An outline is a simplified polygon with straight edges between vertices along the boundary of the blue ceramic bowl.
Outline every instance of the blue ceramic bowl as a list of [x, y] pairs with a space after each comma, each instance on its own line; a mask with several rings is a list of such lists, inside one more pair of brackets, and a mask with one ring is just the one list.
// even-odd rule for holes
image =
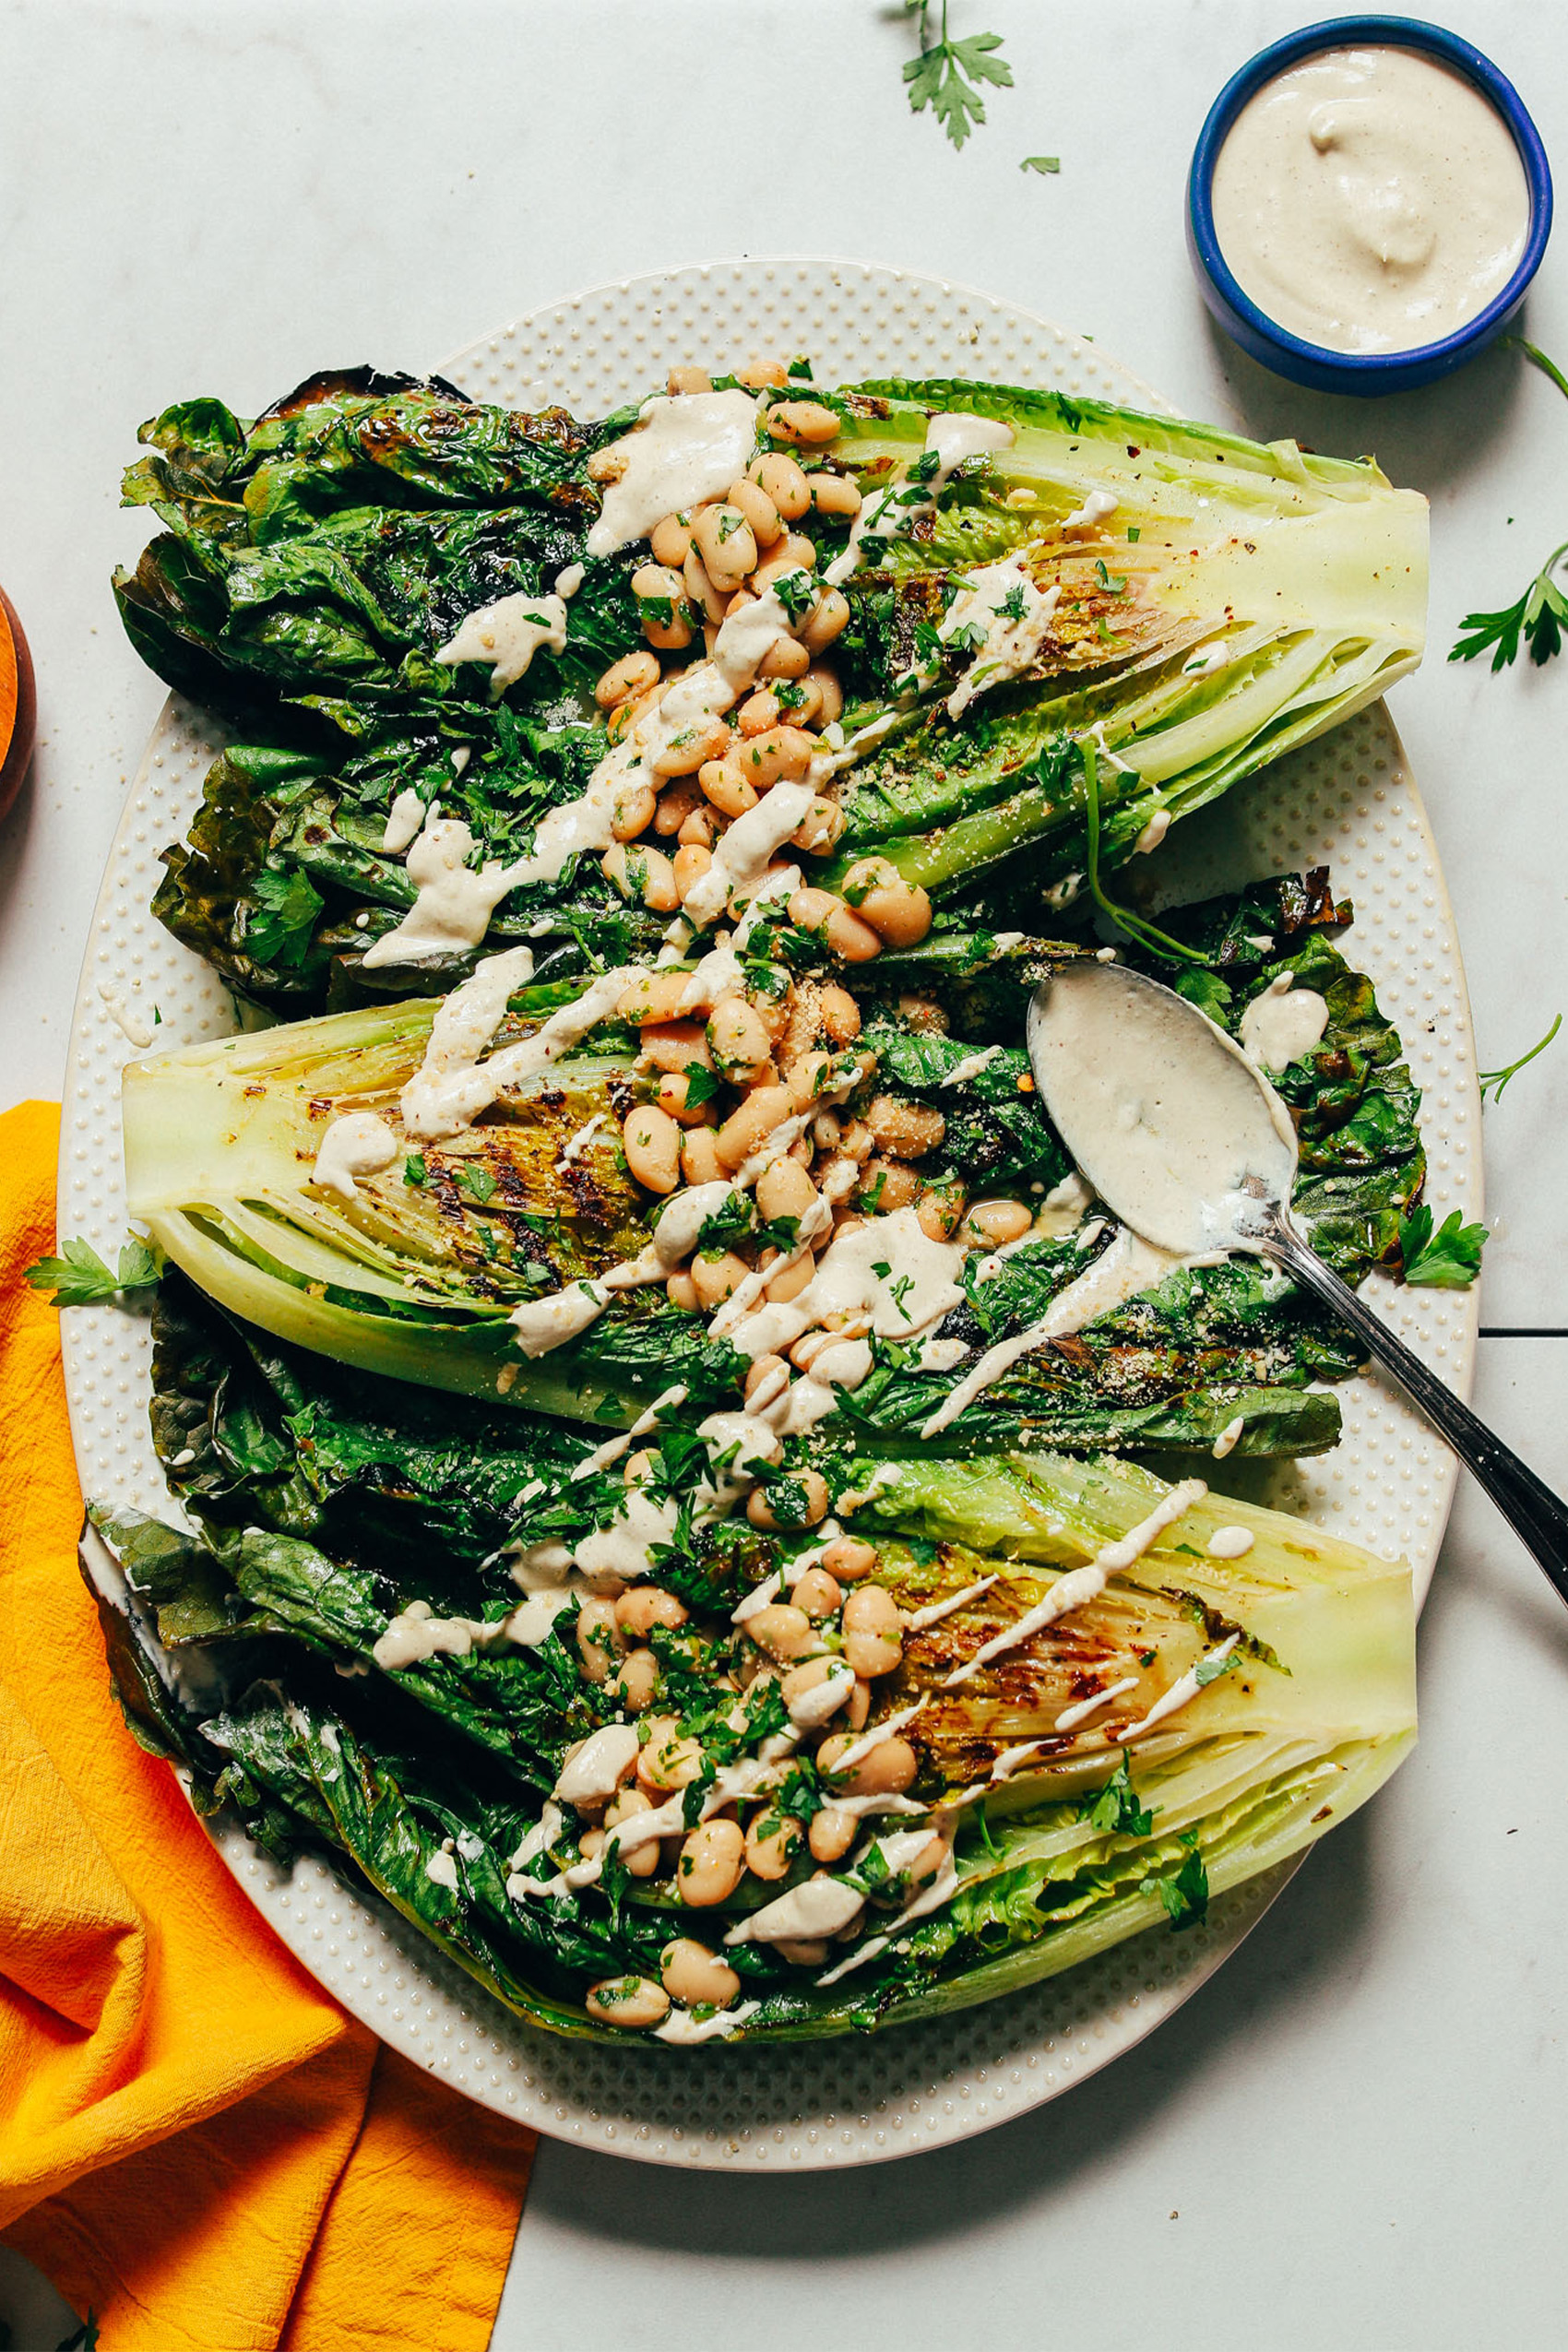
[[[1495, 339], [1519, 307], [1542, 258], [1550, 229], [1553, 199], [1550, 171], [1538, 132], [1513, 85], [1479, 51], [1457, 35], [1424, 21], [1392, 15], [1367, 14], [1325, 20], [1302, 29], [1258, 53], [1222, 89], [1206, 118], [1194, 152], [1188, 186], [1188, 245], [1205, 302], [1214, 317], [1250, 355], [1276, 373], [1316, 389], [1366, 396], [1410, 389], [1446, 375]], [[1309, 56], [1327, 49], [1354, 45], [1395, 46], [1423, 52], [1471, 80], [1501, 115], [1515, 139], [1530, 194], [1530, 226], [1519, 265], [1506, 287], [1459, 330], [1436, 342], [1397, 351], [1346, 353], [1309, 342], [1277, 324], [1243, 291], [1223, 257], [1214, 228], [1212, 178], [1219, 151], [1237, 115], [1264, 85]]]

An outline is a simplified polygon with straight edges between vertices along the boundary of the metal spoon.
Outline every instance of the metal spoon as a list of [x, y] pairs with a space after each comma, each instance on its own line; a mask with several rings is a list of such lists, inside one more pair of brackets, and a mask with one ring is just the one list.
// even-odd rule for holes
[[1028, 1016], [1028, 1049], [1041, 1100], [1086, 1182], [1119, 1219], [1149, 1242], [1189, 1258], [1236, 1249], [1270, 1258], [1332, 1310], [1394, 1376], [1480, 1483], [1568, 1603], [1568, 1507], [1390, 1331], [1378, 1314], [1316, 1255], [1289, 1207], [1298, 1150], [1289, 1113], [1265, 1075], [1228, 1035], [1185, 998], [1123, 966], [1083, 958], [1063, 966], [1034, 992]]

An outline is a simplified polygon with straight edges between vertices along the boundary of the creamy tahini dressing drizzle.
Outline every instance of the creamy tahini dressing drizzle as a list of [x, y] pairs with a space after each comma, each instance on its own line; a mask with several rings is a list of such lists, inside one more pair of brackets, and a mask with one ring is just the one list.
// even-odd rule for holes
[[1052, 1340], [1067, 1336], [1163, 1278], [1181, 1260], [1144, 1241], [1129, 1228], [1122, 1227], [1099, 1258], [1056, 1296], [1043, 1318], [1022, 1332], [985, 1351], [921, 1429], [921, 1439], [928, 1440], [950, 1425], [975, 1399], [1025, 1357]]
[[988, 1642], [969, 1660], [944, 1678], [944, 1688], [956, 1687], [968, 1681], [995, 1657], [1027, 1641], [1063, 1615], [1098, 1598], [1113, 1574], [1123, 1572], [1158, 1542], [1163, 1532], [1206, 1495], [1207, 1488], [1203, 1480], [1188, 1479], [1172, 1488], [1146, 1517], [1120, 1538], [1103, 1547], [1087, 1565], [1060, 1576], [1044, 1598], [1012, 1625]]
[[636, 967], [619, 968], [598, 977], [578, 999], [552, 1015], [532, 1036], [478, 1061], [505, 1012], [507, 996], [531, 975], [531, 956], [528, 949], [516, 949], [484, 961], [471, 977], [443, 1004], [421, 1069], [403, 1089], [401, 1111], [408, 1133], [431, 1140], [447, 1139], [469, 1126], [502, 1093], [539, 1076], [612, 1013], [625, 989], [641, 974]]
[[654, 2032], [654, 2037], [676, 2046], [695, 2046], [718, 2038], [728, 2038], [746, 2024], [761, 2008], [760, 2001], [743, 2001], [731, 2008], [716, 2011], [700, 2020], [685, 2010], [675, 2010]]
[[[711, 657], [670, 684], [662, 697], [598, 764], [582, 796], [548, 812], [537, 827], [532, 852], [505, 868], [487, 869], [498, 884], [492, 905], [509, 889], [537, 881], [557, 881], [571, 857], [609, 848], [617, 800], [622, 792], [653, 774], [656, 761], [685, 733], [725, 713], [751, 689], [768, 650], [797, 629], [775, 586], [721, 624]], [[713, 865], [687, 891], [681, 909], [687, 923], [700, 930], [722, 914], [731, 897], [762, 883], [769, 859], [802, 822], [831, 765], [824, 756], [807, 784], [776, 784], [753, 811], [728, 829], [717, 847]]]
[[[481, 943], [495, 908], [511, 890], [538, 882], [557, 882], [572, 858], [610, 847], [617, 799], [653, 772], [655, 763], [683, 734], [725, 713], [750, 690], [768, 649], [796, 630], [776, 587], [770, 588], [720, 625], [712, 658], [684, 673], [596, 767], [582, 796], [547, 812], [537, 827], [531, 852], [506, 864], [492, 861], [476, 872], [467, 864], [475, 838], [462, 820], [439, 818], [439, 803], [433, 803], [408, 853], [407, 871], [416, 886], [416, 903], [397, 927], [372, 944], [363, 960], [372, 967], [470, 950]], [[805, 784], [778, 783], [721, 837], [711, 868], [686, 892], [682, 914], [699, 930], [718, 918], [733, 896], [761, 884], [771, 856], [801, 824], [831, 765], [825, 754]], [[517, 615], [508, 644], [524, 624]]]
[[604, 489], [600, 516], [587, 534], [588, 553], [603, 557], [647, 535], [663, 517], [721, 496], [745, 470], [756, 447], [756, 401], [739, 388], [718, 392], [655, 397], [645, 403], [639, 425], [610, 447], [625, 460], [620, 478]]
[[1115, 1698], [1137, 1687], [1138, 1679], [1134, 1674], [1117, 1681], [1092, 1696], [1065, 1708], [1054, 1718], [1054, 1729], [1060, 1734], [1075, 1728]]
[[1529, 193], [1517, 149], [1502, 117], [1473, 82], [1428, 56], [1393, 45], [1324, 50], [1271, 80], [1241, 111], [1224, 141], [1213, 172], [1215, 230], [1225, 258], [1245, 292], [1279, 325], [1311, 343], [1346, 352], [1406, 350], [1441, 339], [1459, 329], [1504, 289], [1518, 264], [1530, 224]]
[[469, 1120], [461, 1115], [466, 1082], [474, 1076], [479, 1057], [489, 1046], [505, 1016], [510, 995], [525, 987], [533, 975], [533, 952], [524, 945], [484, 959], [468, 980], [441, 1000], [420, 1069], [401, 1090], [400, 1111], [408, 1134], [424, 1140], [445, 1139], [461, 1131]]
[[385, 854], [398, 855], [408, 849], [420, 833], [425, 822], [426, 805], [417, 790], [407, 787], [398, 792], [392, 802], [386, 823], [381, 847]]
[[123, 993], [109, 984], [101, 982], [98, 986], [98, 994], [109, 1016], [134, 1048], [144, 1049], [153, 1042], [153, 1029], [131, 1006]]
[[575, 1163], [583, 1157], [590, 1141], [607, 1124], [608, 1113], [601, 1111], [593, 1114], [565, 1143], [556, 1159], [555, 1166], [559, 1170]]
[[518, 868], [491, 861], [477, 872], [466, 864], [476, 842], [470, 828], [464, 820], [438, 816], [439, 802], [432, 802], [422, 827], [407, 853], [406, 870], [416, 889], [415, 902], [398, 925], [373, 943], [362, 958], [367, 968], [425, 960], [441, 955], [469, 952], [482, 942], [495, 908], [522, 876]]
[[1002, 1055], [1004, 1049], [999, 1044], [992, 1044], [966, 1056], [942, 1079], [941, 1084], [944, 1088], [955, 1087], [968, 1081], [980, 1075]]
[[858, 1889], [838, 1879], [816, 1875], [775, 1899], [730, 1929], [723, 1939], [727, 1947], [753, 1942], [808, 1941], [835, 1934], [852, 1925], [863, 1913], [865, 1897]]
[[434, 1616], [429, 1603], [415, 1599], [391, 1619], [373, 1646], [373, 1657], [384, 1670], [397, 1670], [438, 1655], [462, 1657], [501, 1636], [504, 1624], [460, 1618], [443, 1619]]
[[662, 1393], [634, 1422], [625, 1432], [605, 1442], [574, 1467], [569, 1482], [575, 1483], [612, 1466], [624, 1455], [637, 1440], [652, 1432], [659, 1426], [664, 1415], [676, 1409], [685, 1401], [688, 1392], [684, 1384], [676, 1384]]
[[950, 1849], [934, 1878], [891, 1920], [885, 1930], [863, 1942], [843, 1961], [816, 1978], [818, 1987], [828, 1986], [880, 1954], [907, 1926], [944, 1906], [956, 1891], [960, 1879]]
[[516, 593], [481, 608], [465, 617], [453, 637], [437, 650], [434, 659], [446, 667], [468, 661], [491, 666], [490, 696], [493, 701], [526, 674], [540, 648], [561, 652], [566, 642], [566, 604], [562, 595]]
[[1330, 1010], [1324, 998], [1315, 991], [1293, 986], [1293, 975], [1286, 971], [1246, 1006], [1239, 1030], [1242, 1048], [1261, 1068], [1281, 1072], [1320, 1043], [1327, 1025]]
[[913, 1633], [924, 1630], [941, 1621], [980, 1596], [998, 1581], [998, 1574], [992, 1573], [942, 1601], [926, 1605], [904, 1615], [904, 1625], [907, 1632]]
[[319, 1187], [332, 1192], [350, 1204], [358, 1197], [357, 1177], [375, 1173], [388, 1166], [399, 1156], [401, 1146], [392, 1129], [376, 1113], [354, 1112], [337, 1116], [327, 1128], [314, 1165], [311, 1181]]
[[913, 1207], [897, 1210], [841, 1233], [826, 1252], [809, 1286], [794, 1301], [767, 1305], [742, 1319], [730, 1333], [732, 1346], [748, 1357], [784, 1350], [831, 1315], [859, 1318], [860, 1328], [888, 1339], [910, 1340], [962, 1302], [960, 1280], [966, 1253], [958, 1245], [932, 1241], [921, 1229]]
[[1060, 526], [1063, 531], [1091, 533], [1118, 511], [1120, 502], [1114, 494], [1103, 489], [1096, 489], [1088, 493], [1082, 506], [1070, 512]]
[[1141, 1720], [1127, 1728], [1120, 1736], [1122, 1740], [1129, 1742], [1142, 1736], [1156, 1725], [1191, 1702], [1204, 1687], [1207, 1670], [1221, 1665], [1235, 1648], [1241, 1637], [1239, 1632], [1230, 1635], [1174, 1682]]
[[1024, 566], [1020, 553], [971, 573], [939, 626], [938, 636], [948, 643], [963, 629], [977, 625], [985, 633], [969, 666], [946, 701], [947, 714], [956, 720], [981, 692], [1023, 674], [1039, 654], [1061, 599], [1061, 587], [1055, 584], [1042, 591]]
[[1215, 1441], [1211, 1449], [1212, 1458], [1224, 1459], [1232, 1452], [1244, 1432], [1245, 1427], [1244, 1416], [1238, 1415], [1229, 1421]]
[[566, 1761], [552, 1793], [558, 1802], [592, 1805], [609, 1800], [637, 1760], [639, 1742], [636, 1728], [632, 1724], [611, 1723], [591, 1733]]
[[[893, 1714], [870, 1728], [854, 1742], [823, 1776], [827, 1781], [848, 1777], [879, 1746], [901, 1733], [922, 1710], [926, 1698], [922, 1697]], [[841, 1800], [836, 1798], [832, 1800], [837, 1805]]]
[[750, 809], [733, 822], [716, 844], [710, 867], [695, 881], [683, 900], [683, 912], [700, 929], [723, 914], [733, 893], [759, 884], [771, 859], [804, 821], [815, 794], [811, 781], [778, 781]]
[[846, 548], [823, 575], [829, 585], [838, 585], [852, 576], [867, 558], [875, 554], [878, 543], [906, 530], [919, 516], [932, 509], [955, 471], [968, 457], [997, 453], [1012, 446], [1016, 437], [1011, 427], [1003, 422], [953, 411], [930, 418], [924, 449], [938, 456], [938, 465], [932, 478], [921, 485], [900, 478], [867, 497], [855, 520]]
[[1097, 1194], [1149, 1242], [1187, 1258], [1249, 1245], [1236, 1220], [1249, 1204], [1241, 1187], [1249, 1176], [1261, 1180], [1271, 1198], [1289, 1200], [1296, 1166], [1296, 1143], [1289, 1112], [1239, 1047], [1182, 999], [1123, 968], [1085, 960], [1057, 971], [1028, 1016], [1031, 1058], [1045, 1105], [1075, 1164]]

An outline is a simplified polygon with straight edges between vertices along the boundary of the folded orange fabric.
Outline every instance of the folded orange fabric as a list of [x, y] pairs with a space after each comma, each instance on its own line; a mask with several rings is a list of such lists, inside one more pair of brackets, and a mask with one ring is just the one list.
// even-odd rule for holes
[[95, 2310], [109, 2352], [479, 2352], [488, 2342], [529, 2176], [534, 2136], [469, 2103], [383, 2047], [306, 1975], [247, 1902], [188, 1810], [171, 1771], [134, 1744], [110, 1693], [95, 1611], [75, 1564], [81, 1506], [65, 1417], [55, 1310], [21, 1283], [23, 1268], [53, 1249], [57, 1110], [30, 1103], [0, 1120], [0, 2235], [40, 2266], [78, 2311]]

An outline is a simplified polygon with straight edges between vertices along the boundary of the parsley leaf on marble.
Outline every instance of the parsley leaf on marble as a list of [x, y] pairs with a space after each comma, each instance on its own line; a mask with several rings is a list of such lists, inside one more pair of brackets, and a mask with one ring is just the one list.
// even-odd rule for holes
[[[948, 0], [941, 0], [941, 30], [936, 42], [929, 39], [928, 20], [931, 0], [903, 0], [906, 13], [917, 17], [920, 54], [902, 68], [912, 112], [921, 113], [929, 105], [954, 148], [960, 150], [974, 128], [985, 124], [986, 111], [980, 86], [1011, 87], [1014, 79], [1011, 67], [996, 53], [1002, 46], [1002, 36], [987, 31], [954, 41], [948, 30]], [[1049, 168], [1050, 159], [1035, 159], [1028, 168]]]

